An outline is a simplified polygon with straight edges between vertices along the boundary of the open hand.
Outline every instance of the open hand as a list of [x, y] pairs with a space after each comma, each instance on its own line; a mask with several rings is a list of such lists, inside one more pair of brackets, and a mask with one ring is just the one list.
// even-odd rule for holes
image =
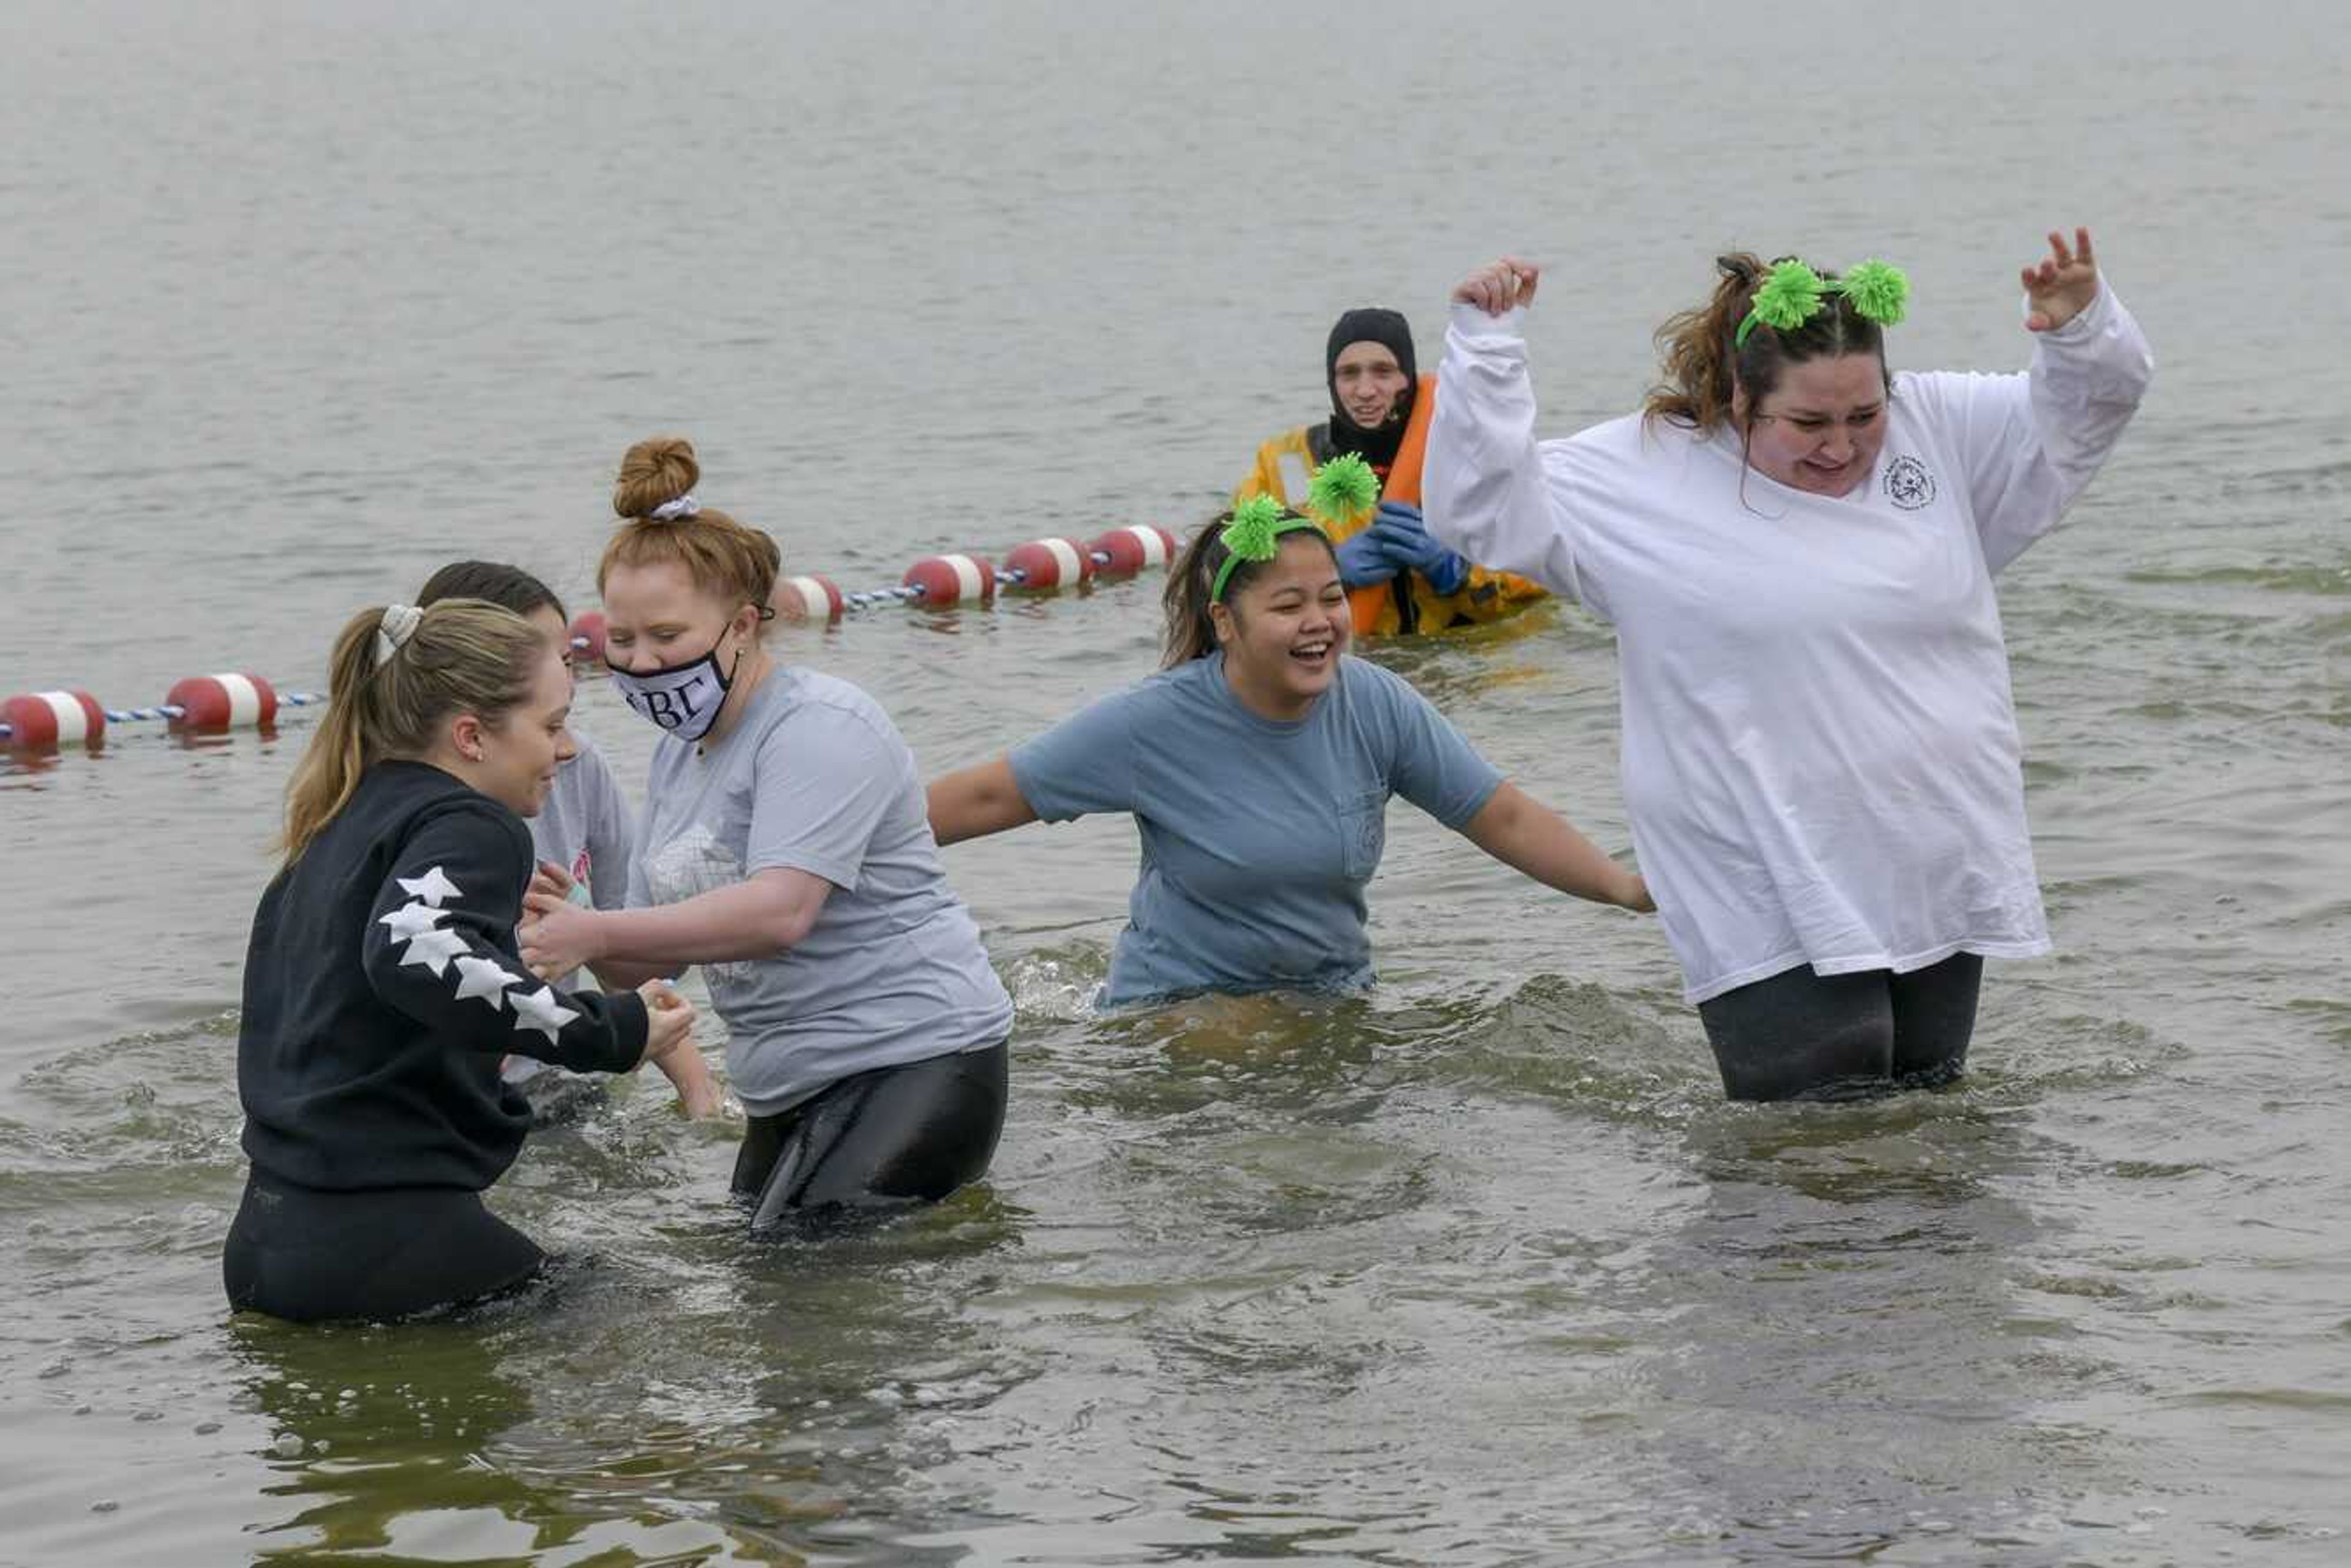
[[1498, 318], [1514, 307], [1531, 305], [1541, 272], [1540, 266], [1513, 256], [1504, 256], [1468, 275], [1456, 287], [1451, 297], [1454, 302], [1473, 305]]
[[2048, 235], [2052, 256], [2022, 270], [2022, 279], [2030, 308], [2025, 325], [2030, 331], [2045, 332], [2064, 326], [2095, 299], [2098, 287], [2098, 273], [2087, 228], [2077, 227], [2074, 245], [2070, 249], [2061, 233], [2053, 231]]

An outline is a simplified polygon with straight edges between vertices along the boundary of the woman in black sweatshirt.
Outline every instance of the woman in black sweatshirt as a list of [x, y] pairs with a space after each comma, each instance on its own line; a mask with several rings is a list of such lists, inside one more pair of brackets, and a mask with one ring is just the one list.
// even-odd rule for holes
[[544, 1262], [537, 1245], [486, 1210], [479, 1196], [516, 1158], [530, 1121], [527, 1102], [499, 1081], [500, 1057], [516, 1051], [577, 1070], [625, 1071], [688, 1042], [692, 1009], [658, 982], [636, 993], [559, 993], [534, 978], [517, 953], [514, 929], [535, 862], [522, 816], [536, 812], [572, 746], [565, 729], [572, 689], [559, 648], [519, 616], [475, 600], [364, 612], [345, 627], [333, 650], [329, 705], [289, 786], [284, 865], [261, 898], [248, 951], [237, 1064], [251, 1175], [224, 1255], [230, 1304], [295, 1320], [399, 1316], [487, 1294], [523, 1280]]

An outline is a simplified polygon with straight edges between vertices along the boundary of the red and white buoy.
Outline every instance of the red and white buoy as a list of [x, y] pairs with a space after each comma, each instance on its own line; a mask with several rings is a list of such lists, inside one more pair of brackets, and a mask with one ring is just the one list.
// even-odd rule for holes
[[951, 605], [965, 600], [987, 601], [992, 598], [996, 587], [994, 569], [985, 559], [966, 554], [949, 554], [921, 559], [910, 567], [902, 580], [902, 586], [918, 590], [922, 602], [931, 605]]
[[842, 591], [830, 580], [820, 576], [796, 576], [778, 580], [772, 599], [778, 612], [790, 619], [831, 622], [842, 616], [846, 602]]
[[1151, 568], [1167, 566], [1178, 549], [1176, 538], [1166, 530], [1153, 525], [1132, 525], [1111, 530], [1091, 542], [1087, 548], [1102, 573], [1129, 576]]
[[585, 611], [572, 618], [569, 629], [569, 657], [576, 661], [600, 664], [605, 661], [607, 622], [604, 614], [597, 611]]
[[1002, 575], [1012, 584], [1026, 590], [1040, 591], [1075, 585], [1092, 579], [1096, 566], [1086, 546], [1068, 538], [1050, 537], [1022, 544], [1008, 553], [1002, 563]]
[[172, 721], [179, 727], [200, 730], [266, 727], [274, 722], [278, 704], [277, 695], [268, 682], [256, 676], [233, 672], [185, 678], [172, 686], [164, 700], [165, 707], [182, 710]]
[[102, 740], [107, 722], [104, 711], [92, 695], [80, 691], [55, 691], [11, 696], [0, 703], [0, 722], [7, 727], [6, 745], [19, 749], [42, 750], [72, 746], [95, 746]]

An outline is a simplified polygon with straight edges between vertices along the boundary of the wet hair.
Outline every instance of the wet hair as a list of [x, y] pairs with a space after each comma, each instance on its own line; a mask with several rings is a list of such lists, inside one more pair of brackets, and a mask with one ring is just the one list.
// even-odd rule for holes
[[1670, 317], [1655, 333], [1664, 378], [1645, 401], [1645, 417], [1680, 424], [1708, 435], [1731, 419], [1735, 389], [1747, 392], [1748, 418], [1743, 434], [1751, 435], [1754, 410], [1778, 385], [1787, 364], [1855, 353], [1876, 355], [1890, 395], [1881, 327], [1859, 315], [1843, 293], [1826, 293], [1823, 308], [1802, 326], [1783, 331], [1759, 321], [1741, 346], [1736, 337], [1770, 268], [1754, 255], [1740, 251], [1716, 258], [1719, 279], [1708, 302]]
[[[1227, 510], [1196, 533], [1178, 555], [1164, 593], [1165, 625], [1162, 668], [1173, 668], [1215, 653], [1219, 646], [1210, 612], [1215, 579], [1229, 556], [1221, 538], [1225, 526], [1233, 520], [1233, 512]], [[1238, 560], [1226, 584], [1224, 599], [1229, 604], [1271, 561]], [[1336, 564], [1336, 549], [1320, 527], [1284, 533], [1280, 538], [1311, 538], [1321, 545]], [[1299, 519], [1301, 515], [1285, 508], [1283, 520]]]
[[654, 510], [690, 493], [701, 476], [692, 444], [682, 436], [664, 436], [638, 442], [624, 454], [612, 499], [614, 512], [624, 520], [610, 540], [598, 567], [597, 581], [601, 592], [611, 569], [674, 562], [684, 567], [699, 591], [731, 604], [758, 606], [763, 621], [773, 613], [768, 605], [781, 563], [780, 549], [768, 533], [741, 524], [723, 511], [704, 506], [692, 515], [660, 521], [650, 516]]
[[385, 759], [416, 758], [429, 749], [440, 725], [457, 714], [471, 713], [493, 726], [526, 700], [549, 643], [543, 633], [512, 611], [477, 599], [444, 599], [425, 608], [409, 637], [379, 664], [376, 647], [384, 609], [366, 609], [351, 618], [337, 638], [330, 658], [329, 702], [287, 788], [286, 818], [279, 846], [290, 865], [348, 803], [366, 769]]
[[476, 560], [452, 562], [437, 570], [424, 583], [414, 602], [422, 608], [447, 599], [474, 599], [494, 604], [527, 618], [543, 609], [552, 609], [559, 619], [569, 620], [564, 605], [555, 593], [537, 577], [513, 565]]

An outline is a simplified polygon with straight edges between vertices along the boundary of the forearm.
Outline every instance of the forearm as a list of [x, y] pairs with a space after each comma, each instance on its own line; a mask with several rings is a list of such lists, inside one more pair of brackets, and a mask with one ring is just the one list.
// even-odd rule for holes
[[1637, 874], [1620, 866], [1563, 819], [1506, 781], [1463, 829], [1465, 835], [1489, 854], [1533, 879], [1575, 897], [1621, 906], [1634, 905], [1641, 895]]
[[690, 965], [684, 963], [655, 963], [609, 957], [590, 963], [589, 967], [601, 988], [609, 991], [632, 990], [653, 979], [676, 980]]
[[595, 950], [589, 960], [601, 977], [610, 970], [616, 977], [669, 977], [687, 965], [762, 959], [775, 956], [805, 937], [814, 911], [803, 915], [789, 897], [775, 885], [756, 878], [671, 904], [601, 913], [594, 917]]
[[1457, 307], [1439, 377], [1444, 389], [1433, 416], [1424, 487], [1425, 521], [1430, 536], [1479, 567], [1518, 573], [1557, 591], [1573, 593], [1574, 584], [1562, 528], [1534, 434], [1537, 413], [1517, 310], [1498, 320], [1470, 307]]
[[943, 846], [1001, 831], [1036, 821], [1036, 814], [1020, 793], [1008, 758], [952, 772], [931, 783], [926, 792], [927, 813], [935, 841]]
[[2076, 489], [2103, 463], [2137, 408], [2153, 377], [2153, 360], [2147, 342], [2135, 319], [2103, 282], [2090, 304], [2064, 326], [2037, 335], [2030, 381], [2032, 425], [2043, 449]]

